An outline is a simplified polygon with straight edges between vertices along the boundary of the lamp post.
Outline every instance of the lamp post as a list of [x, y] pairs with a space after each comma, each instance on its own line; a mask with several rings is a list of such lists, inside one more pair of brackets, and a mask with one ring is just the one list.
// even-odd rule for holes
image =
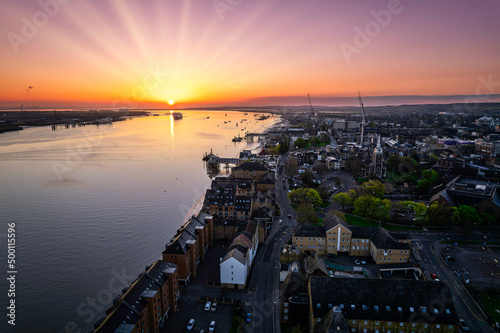
[[482, 253], [481, 260], [483, 260], [483, 257], [485, 248], [486, 247], [482, 246]]
[[493, 281], [495, 277], [496, 271], [496, 267], [498, 263], [498, 260], [497, 259], [493, 259], [494, 264], [494, 268], [491, 281], [490, 289], [494, 288], [493, 287]]

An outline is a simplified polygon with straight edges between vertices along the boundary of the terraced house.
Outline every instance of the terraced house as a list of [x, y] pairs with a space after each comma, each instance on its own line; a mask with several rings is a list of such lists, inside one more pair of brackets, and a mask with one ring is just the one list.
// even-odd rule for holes
[[315, 226], [307, 222], [302, 225], [295, 233], [292, 238], [294, 246], [302, 252], [313, 251], [317, 254], [324, 255], [330, 254], [337, 255], [341, 253], [345, 253], [352, 256], [370, 256], [378, 264], [402, 263], [408, 261], [410, 256], [410, 241], [404, 238], [396, 239], [397, 234], [392, 234], [382, 228], [376, 228], [349, 226], [339, 216], [335, 216], [324, 221], [324, 226]]
[[106, 312], [106, 317], [99, 320], [95, 325], [95, 333], [112, 333], [121, 332], [125, 333], [158, 332], [168, 314], [177, 311], [177, 301], [179, 294], [179, 287], [177, 265], [160, 260], [145, 268], [147, 269], [128, 287], [124, 289], [122, 294], [115, 298], [112, 305]]
[[169, 243], [165, 245], [165, 249], [162, 253], [162, 260], [174, 263], [178, 266], [179, 281], [183, 281], [187, 284], [190, 278], [195, 278], [197, 271], [197, 266], [199, 261], [203, 261], [208, 247], [213, 245], [213, 217], [205, 213], [200, 212], [177, 230], [177, 234], [171, 239]]
[[[309, 307], [309, 327], [312, 332], [326, 332], [339, 326], [333, 320], [339, 321], [339, 313], [352, 332], [376, 333], [389, 332], [400, 332], [459, 333], [459, 319], [448, 287], [443, 282], [437, 281], [402, 280], [380, 279], [365, 279], [318, 277], [310, 277], [308, 285]], [[339, 312], [336, 316], [331, 316], [335, 308]]]

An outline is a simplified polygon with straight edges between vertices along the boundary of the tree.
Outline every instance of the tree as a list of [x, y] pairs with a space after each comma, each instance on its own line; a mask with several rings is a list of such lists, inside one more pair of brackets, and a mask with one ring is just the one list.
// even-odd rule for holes
[[308, 141], [312, 144], [310, 145], [317, 146], [321, 144], [319, 143], [321, 143], [319, 138], [317, 137], [313, 137]]
[[459, 205], [457, 208], [459, 215], [460, 224], [463, 225], [466, 223], [470, 223], [472, 225], [482, 224], [482, 219], [477, 211], [475, 207], [467, 205]]
[[282, 143], [278, 145], [278, 149], [277, 150], [280, 155], [282, 155], [288, 152], [289, 150], [288, 143], [284, 142], [286, 143]]
[[385, 221], [389, 220], [391, 207], [391, 202], [386, 199], [382, 199], [371, 196], [360, 196], [355, 200], [353, 204], [354, 208], [354, 213], [358, 215], [374, 219]]
[[388, 184], [384, 184], [381, 182], [377, 180], [370, 180], [370, 181], [363, 183], [359, 189], [360, 195], [366, 195], [373, 196], [379, 198], [384, 198], [385, 194], [386, 193], [390, 191], [390, 185]]
[[297, 219], [298, 223], [303, 223], [307, 221], [311, 222], [312, 223], [316, 223], [317, 219], [316, 216], [316, 212], [312, 204], [307, 202], [304, 202], [298, 207], [297, 212]]
[[294, 143], [294, 147], [299, 148], [297, 149], [301, 149], [304, 148], [308, 146], [308, 142], [302, 138], [298, 138]]
[[386, 162], [386, 165], [389, 170], [393, 170], [397, 172], [400, 162], [400, 156], [396, 154], [394, 154], [389, 157]]
[[303, 333], [303, 332], [298, 324], [297, 326], [295, 326], [290, 329], [290, 333]]
[[351, 206], [353, 202], [352, 198], [346, 193], [338, 193], [332, 197], [332, 203], [337, 204], [338, 204], [341, 206], [341, 210], [344, 211], [346, 206]]
[[313, 172], [311, 170], [307, 170], [304, 174], [301, 175], [301, 180], [305, 186], [313, 188], [315, 188], [319, 186], [314, 180], [315, 180], [315, 176]]
[[429, 207], [427, 211], [428, 218], [430, 224], [439, 225], [447, 225], [456, 224], [460, 223], [460, 214], [456, 207], [446, 207], [443, 203], [433, 202]]
[[427, 193], [432, 190], [432, 187], [430, 181], [426, 179], [422, 179], [418, 181], [416, 188], [420, 193]]
[[315, 206], [319, 206], [323, 203], [322, 202], [321, 198], [318, 192], [314, 189], [309, 189], [307, 192], [306, 196], [306, 200], [311, 203]]
[[293, 189], [289, 194], [288, 192], [288, 197], [292, 203], [296, 204], [300, 204], [307, 200], [306, 199], [308, 189], [304, 188]]

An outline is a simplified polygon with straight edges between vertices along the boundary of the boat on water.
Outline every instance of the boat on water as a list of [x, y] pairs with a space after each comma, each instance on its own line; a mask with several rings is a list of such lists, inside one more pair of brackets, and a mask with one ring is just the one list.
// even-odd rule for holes
[[174, 120], [179, 120], [183, 118], [183, 117], [182, 113], [178, 112], [175, 112], [171, 113], [171, 114]]
[[232, 142], [239, 142], [243, 140], [243, 138], [238, 134], [237, 138], [236, 135], [232, 140]]

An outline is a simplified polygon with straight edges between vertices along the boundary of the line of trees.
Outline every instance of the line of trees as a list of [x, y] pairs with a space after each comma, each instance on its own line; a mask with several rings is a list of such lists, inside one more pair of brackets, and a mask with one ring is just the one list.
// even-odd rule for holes
[[[341, 211], [350, 211], [355, 214], [361, 216], [382, 221], [389, 221], [391, 212], [403, 212], [403, 215], [413, 219], [406, 221], [412, 224], [423, 225], [461, 225], [467, 227], [470, 225], [479, 225], [485, 222], [493, 222], [494, 218], [488, 214], [480, 214], [475, 207], [469, 205], [447, 206], [438, 202], [434, 202], [429, 206], [423, 203], [411, 201], [404, 201], [392, 202], [384, 198], [385, 194], [390, 191], [390, 187], [376, 180], [372, 180], [362, 184], [362, 185], [357, 191], [351, 190], [346, 193], [338, 193], [332, 197], [332, 203], [341, 205]], [[432, 183], [436, 179], [432, 172], [424, 174], [422, 179], [426, 179]]]

